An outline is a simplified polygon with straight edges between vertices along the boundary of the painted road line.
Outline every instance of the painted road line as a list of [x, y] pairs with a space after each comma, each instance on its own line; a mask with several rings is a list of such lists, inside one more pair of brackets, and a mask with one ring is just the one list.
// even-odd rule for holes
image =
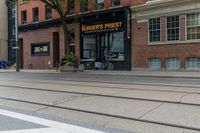
[[48, 128], [30, 129], [21, 130], [9, 131], [1, 131], [0, 133], [106, 133], [104, 132], [98, 131], [86, 128], [81, 127], [63, 123], [54, 121], [41, 118], [27, 115], [13, 112], [0, 109], [0, 115], [2, 115], [18, 119], [23, 120], [29, 122], [30, 122], [41, 125], [48, 127]]

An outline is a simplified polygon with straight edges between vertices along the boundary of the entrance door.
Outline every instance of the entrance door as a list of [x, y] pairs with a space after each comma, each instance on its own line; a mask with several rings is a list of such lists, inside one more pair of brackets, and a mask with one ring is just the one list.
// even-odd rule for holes
[[96, 46], [97, 50], [96, 48], [97, 53], [97, 57], [96, 55], [98, 61], [99, 60], [108, 59], [109, 57], [109, 36], [108, 38], [109, 34], [107, 33], [104, 34], [101, 34], [97, 35], [97, 40], [96, 38], [97, 43], [96, 41], [97, 47]]
[[53, 67], [56, 67], [56, 64], [59, 63], [59, 55], [60, 57], [59, 52], [59, 33], [57, 32], [53, 32]]
[[24, 62], [23, 59], [23, 39], [21, 37], [19, 40], [19, 68], [22, 69], [23, 69]]

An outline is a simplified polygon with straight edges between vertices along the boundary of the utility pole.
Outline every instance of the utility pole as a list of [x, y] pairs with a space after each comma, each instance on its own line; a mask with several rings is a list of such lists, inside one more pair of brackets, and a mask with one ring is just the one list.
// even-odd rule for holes
[[16, 49], [15, 47], [16, 51], [16, 72], [19, 72], [19, 41], [18, 26], [18, 3], [16, 3], [15, 6], [15, 37]]

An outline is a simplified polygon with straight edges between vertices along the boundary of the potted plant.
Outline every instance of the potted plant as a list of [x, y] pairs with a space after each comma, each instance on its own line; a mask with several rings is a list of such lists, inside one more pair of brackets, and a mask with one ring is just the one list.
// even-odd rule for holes
[[79, 61], [78, 56], [77, 56], [71, 52], [71, 53], [68, 54], [64, 56], [61, 60], [61, 64], [60, 71], [63, 72], [73, 72], [77, 70], [79, 63]]

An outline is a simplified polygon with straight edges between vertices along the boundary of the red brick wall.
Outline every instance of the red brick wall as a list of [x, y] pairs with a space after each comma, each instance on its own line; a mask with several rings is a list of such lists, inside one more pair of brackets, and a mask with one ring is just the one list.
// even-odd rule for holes
[[148, 68], [148, 59], [151, 58], [160, 58], [161, 60], [162, 69], [166, 69], [166, 60], [170, 57], [179, 57], [181, 61], [181, 68], [185, 68], [186, 60], [189, 57], [200, 57], [200, 42], [194, 42], [186, 41], [185, 36], [185, 15], [180, 15], [180, 30], [181, 34], [180, 35], [180, 40], [182, 41], [170, 42], [166, 42], [166, 28], [165, 30], [166, 24], [166, 19], [165, 17], [161, 17], [161, 44], [157, 43], [150, 45], [148, 42], [148, 22], [137, 23], [136, 20], [132, 20], [132, 32], [133, 30], [132, 39], [132, 65], [133, 69], [136, 68]]
[[[21, 11], [26, 10], [27, 12], [27, 22], [28, 24], [32, 23], [32, 9], [36, 7], [40, 8], [39, 9], [39, 21], [42, 22], [40, 21], [45, 21], [45, 4], [39, 0], [31, 0], [29, 3], [21, 4], [19, 0], [19, 23], [21, 26]], [[136, 5], [144, 3], [145, 0], [121, 0], [122, 7], [123, 6], [127, 6]], [[96, 0], [88, 0], [88, 8], [89, 12], [94, 12], [95, 10], [95, 4]], [[76, 14], [80, 13], [80, 1], [76, 0], [74, 1], [76, 1], [75, 6], [75, 12]], [[104, 0], [105, 8], [106, 9], [108, 9], [111, 5], [111, 0]], [[53, 19], [59, 18], [59, 14], [54, 10], [53, 9], [52, 14]], [[64, 7], [67, 8], [67, 4], [65, 2]]]
[[[44, 29], [32, 31], [20, 33], [20, 38], [23, 38], [23, 42], [24, 52], [23, 50], [24, 58], [24, 68], [27, 69], [29, 68], [29, 64], [32, 64], [33, 69], [43, 69], [48, 68], [48, 61], [51, 60], [49, 61], [53, 62], [53, 32], [60, 32], [60, 42], [64, 41], [63, 40], [61, 33], [62, 35], [62, 30], [59, 28], [47, 28], [49, 29]], [[31, 56], [31, 43], [41, 43], [43, 42], [49, 42], [50, 44], [50, 55], [48, 56]], [[63, 43], [60, 43], [60, 50], [61, 58], [63, 55], [64, 47]]]
[[[135, 6], [136, 5], [140, 5], [145, 3], [149, 0], [129, 0], [131, 1], [131, 5]], [[127, 0], [123, 0], [125, 1]]]
[[[38, 1], [31, 0], [33, 1], [29, 1], [31, 2], [25, 4], [21, 4], [19, 0], [19, 13], [18, 11], [19, 19], [19, 23], [21, 26], [21, 11], [26, 10], [27, 12], [27, 22], [28, 24], [32, 23], [33, 19], [32, 21], [32, 9], [36, 7], [40, 8], [39, 9], [39, 21], [45, 21], [45, 4], [40, 1], [36, 0]], [[52, 12], [52, 16], [55, 20], [55, 18], [59, 18], [59, 14], [53, 10]]]
[[185, 15], [185, 14], [181, 15], [180, 16], [180, 40], [183, 41], [187, 39], [185, 38], [186, 36], [185, 34], [186, 30], [185, 28], [186, 22], [185, 18], [186, 20]]

